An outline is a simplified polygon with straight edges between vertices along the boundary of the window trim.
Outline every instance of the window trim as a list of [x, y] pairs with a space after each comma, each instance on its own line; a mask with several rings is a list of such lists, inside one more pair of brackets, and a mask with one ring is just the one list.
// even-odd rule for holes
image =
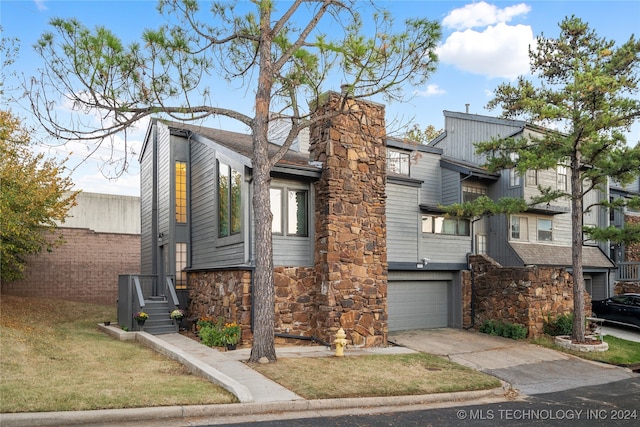
[[556, 186], [557, 190], [562, 191], [568, 191], [568, 167], [562, 164], [558, 164], [556, 168]]
[[[188, 261], [187, 250], [188, 252], [188, 247], [187, 243], [183, 242], [176, 242], [175, 247], [175, 290], [182, 290], [187, 289], [187, 274], [184, 270], [187, 266]], [[184, 250], [180, 249], [184, 248]]]
[[[527, 216], [517, 215], [511, 215], [509, 218], [509, 241], [516, 241], [525, 242], [529, 241], [528, 218]], [[518, 220], [518, 237], [514, 237], [513, 231], [514, 221], [516, 217]]]
[[[387, 172], [395, 173], [401, 175], [407, 176], [411, 176], [411, 153], [406, 152], [389, 148], [387, 148], [386, 157], [386, 168]], [[392, 170], [392, 164], [394, 164], [394, 161], [397, 162], [398, 166], [397, 170]], [[406, 173], [403, 166], [404, 166], [406, 163]], [[392, 154], [394, 155], [392, 158]]]
[[[241, 171], [229, 162], [221, 159], [216, 159], [216, 213], [217, 231], [216, 233], [218, 240], [229, 242], [229, 239], [236, 240], [242, 240], [244, 226], [243, 195], [244, 188], [243, 181], [243, 175]], [[221, 188], [220, 184], [221, 170], [221, 164], [229, 169], [228, 177], [230, 184], [227, 189], [228, 209], [228, 231], [225, 235], [221, 233], [222, 222], [221, 213]], [[234, 207], [239, 210], [238, 227], [237, 231], [233, 228], [234, 224], [232, 223], [234, 204], [234, 199], [237, 203]], [[234, 176], [237, 176], [237, 184], [239, 187], [239, 192], [237, 199], [233, 198]]]
[[[176, 224], [186, 224], [188, 219], [187, 210], [187, 162], [183, 161], [175, 161], [174, 172], [174, 183], [175, 187], [174, 191], [175, 217]], [[179, 166], [183, 166], [183, 171], [179, 172]], [[178, 179], [182, 177], [182, 181]]]
[[[539, 242], [553, 242], [553, 219], [545, 218], [536, 218], [536, 240]], [[550, 224], [550, 230], [541, 230], [540, 225], [540, 221], [548, 221]], [[550, 238], [548, 239], [540, 239], [540, 232], [542, 231], [550, 233]]]
[[[422, 214], [421, 217], [421, 227], [420, 227], [422, 234], [431, 234], [445, 236], [470, 237], [470, 221], [467, 219], [452, 217], [447, 218], [443, 215], [431, 214]], [[456, 221], [455, 226], [455, 233], [448, 233], [444, 232], [445, 228], [445, 221], [452, 221], [452, 220]], [[425, 218], [430, 218], [428, 230], [425, 231]], [[464, 233], [459, 232], [461, 229], [460, 224], [466, 224]], [[441, 227], [437, 226], [437, 220], [441, 220]], [[439, 228], [441, 231], [437, 232]]]
[[513, 167], [509, 169], [509, 187], [520, 187], [522, 183], [521, 176], [518, 172], [515, 164], [518, 161], [519, 157], [517, 153], [510, 153], [509, 157], [514, 163]]
[[[277, 189], [280, 193], [280, 203], [278, 207], [280, 211], [278, 216], [274, 211], [275, 206], [271, 204], [271, 210], [274, 221], [279, 215], [280, 221], [280, 231], [273, 231], [273, 222], [272, 225], [272, 234], [274, 235], [286, 237], [299, 237], [306, 238], [310, 236], [310, 222], [311, 218], [310, 211], [310, 196], [311, 192], [309, 187], [304, 188], [293, 185], [289, 186], [285, 184], [278, 183], [274, 186], [270, 187], [270, 192]], [[290, 201], [289, 201], [291, 193], [299, 193], [301, 192], [305, 193], [305, 199], [304, 214], [305, 218], [304, 233], [300, 234], [290, 232], [291, 220]]]

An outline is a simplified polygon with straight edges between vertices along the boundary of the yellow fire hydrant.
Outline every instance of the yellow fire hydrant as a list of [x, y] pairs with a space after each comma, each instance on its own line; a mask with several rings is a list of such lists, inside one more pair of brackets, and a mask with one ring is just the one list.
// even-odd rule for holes
[[336, 346], [336, 351], [335, 356], [341, 357], [344, 356], [344, 349], [347, 345], [346, 334], [342, 327], [337, 331], [335, 340], [333, 342]]

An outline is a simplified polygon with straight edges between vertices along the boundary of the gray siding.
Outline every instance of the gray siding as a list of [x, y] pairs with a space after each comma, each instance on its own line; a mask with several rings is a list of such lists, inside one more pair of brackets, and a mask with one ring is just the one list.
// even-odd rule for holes
[[517, 131], [521, 127], [515, 124], [509, 124], [505, 121], [491, 118], [485, 121], [477, 120], [469, 120], [474, 118], [471, 114], [468, 119], [464, 118], [464, 114], [445, 112], [445, 124], [446, 138], [436, 145], [437, 148], [443, 149], [443, 154], [450, 157], [460, 159], [480, 165], [485, 164], [485, 156], [476, 154], [476, 148], [473, 143], [478, 142], [489, 141], [494, 137], [506, 137]]
[[411, 177], [422, 180], [423, 182], [420, 194], [420, 203], [434, 205], [440, 202], [441, 198], [441, 181], [439, 159], [440, 161], [440, 155], [430, 153], [418, 152], [412, 152]]
[[418, 236], [420, 224], [420, 218], [418, 194], [419, 188], [411, 186], [406, 186], [388, 183], [386, 188], [387, 194], [386, 214], [387, 220], [387, 236], [388, 262], [416, 262], [418, 259]]
[[442, 177], [442, 205], [448, 205], [461, 202], [461, 193], [460, 174], [461, 173], [444, 168], [441, 169]]
[[141, 234], [141, 274], [154, 274], [153, 267], [153, 245], [156, 243], [153, 234], [152, 223], [153, 225], [153, 213], [152, 209], [153, 203], [153, 140], [155, 132], [155, 124], [148, 135], [151, 140], [144, 145], [145, 151], [141, 153], [140, 162], [140, 212]]
[[171, 191], [171, 180], [173, 169], [170, 162], [171, 136], [167, 126], [159, 124], [157, 138], [158, 162], [157, 166], [158, 170], [157, 195], [158, 199], [158, 233], [162, 233], [167, 238], [170, 234], [170, 220], [172, 196]]
[[467, 263], [467, 255], [471, 250], [471, 237], [467, 236], [455, 236], [427, 233], [421, 233], [420, 246], [420, 254], [419, 259], [426, 258], [430, 259], [429, 263]]
[[[225, 266], [245, 264], [244, 244], [241, 237], [245, 235], [246, 229], [241, 236], [223, 239], [217, 239], [217, 206], [216, 202], [217, 192], [216, 150], [192, 140], [191, 145], [191, 242], [191, 268], [209, 268], [215, 266]], [[247, 184], [243, 183], [242, 193], [248, 191]]]

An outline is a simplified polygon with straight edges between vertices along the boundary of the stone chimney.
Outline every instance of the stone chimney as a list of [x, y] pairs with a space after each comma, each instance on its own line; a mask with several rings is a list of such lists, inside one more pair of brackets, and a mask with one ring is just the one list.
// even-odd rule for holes
[[317, 334], [330, 342], [340, 326], [346, 331], [349, 344], [356, 346], [385, 346], [387, 341], [387, 287], [388, 269], [386, 236], [385, 191], [386, 181], [385, 112], [383, 104], [347, 99], [344, 113], [338, 114], [343, 101], [340, 94], [331, 92], [322, 96], [314, 116], [327, 116], [326, 120], [310, 128], [310, 159], [323, 163], [322, 177], [316, 185], [316, 222], [315, 263], [317, 286]]

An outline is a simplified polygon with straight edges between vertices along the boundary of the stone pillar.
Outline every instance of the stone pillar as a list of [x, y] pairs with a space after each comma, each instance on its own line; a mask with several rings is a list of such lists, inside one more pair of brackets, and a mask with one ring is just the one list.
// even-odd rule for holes
[[316, 186], [316, 227], [315, 260], [317, 287], [317, 334], [331, 342], [337, 330], [343, 327], [352, 346], [386, 346], [387, 330], [387, 280], [388, 274], [385, 207], [386, 161], [384, 105], [347, 99], [344, 114], [335, 114], [342, 106], [342, 98], [336, 92], [323, 95], [314, 114], [328, 117], [310, 129], [310, 158], [323, 163], [323, 174]]

